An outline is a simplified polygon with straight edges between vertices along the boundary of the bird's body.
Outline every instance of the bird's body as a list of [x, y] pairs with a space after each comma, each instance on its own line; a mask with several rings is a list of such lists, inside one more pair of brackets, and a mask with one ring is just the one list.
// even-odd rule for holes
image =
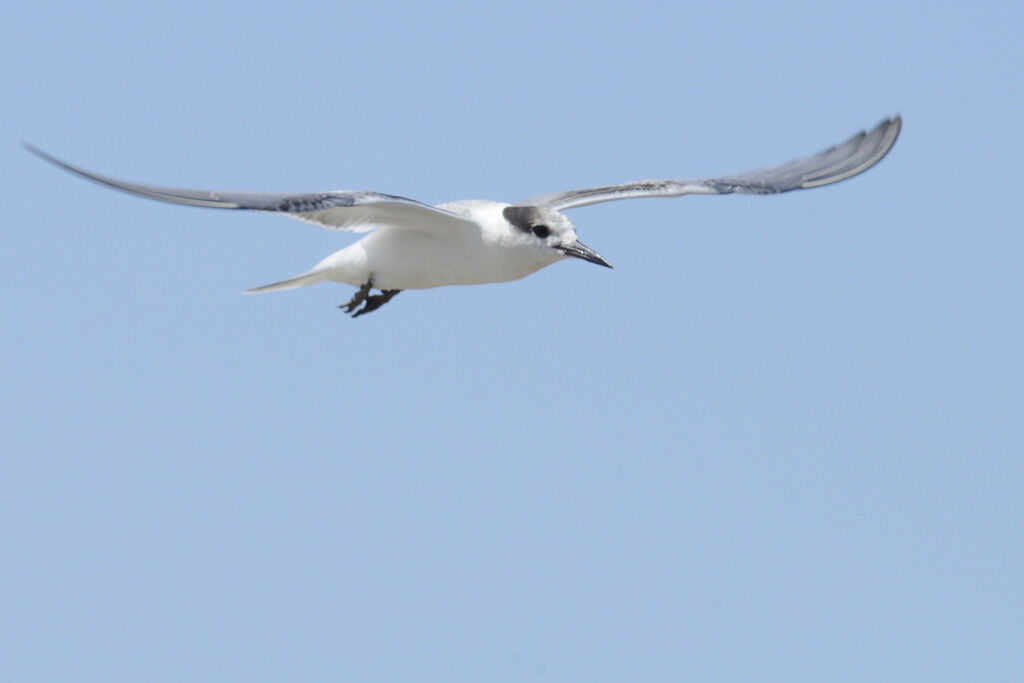
[[431, 206], [405, 197], [366, 191], [342, 191], [311, 193], [261, 193], [185, 190], [126, 182], [80, 169], [26, 144], [31, 151], [73, 173], [126, 192], [168, 202], [215, 208], [246, 209], [281, 213], [330, 228], [370, 233], [349, 246], [328, 256], [307, 273], [247, 291], [255, 293], [294, 288], [325, 281], [346, 283], [359, 288], [354, 298], [341, 307], [356, 316], [377, 309], [402, 290], [513, 281], [570, 256], [609, 267], [609, 263], [578, 240], [574, 227], [562, 210], [605, 201], [641, 197], [671, 197], [689, 194], [773, 194], [834, 183], [856, 175], [877, 163], [894, 145], [902, 124], [898, 116], [818, 154], [777, 166], [739, 175], [693, 180], [649, 180], [542, 195], [514, 204], [485, 200], [465, 200]]
[[[353, 244], [326, 257], [307, 274], [312, 280], [293, 285], [310, 284], [314, 281], [334, 281], [360, 286], [372, 277], [374, 287], [386, 290], [425, 289], [450, 285], [471, 285], [520, 279], [567, 256], [555, 251], [538, 248], [528, 240], [517, 238], [502, 215], [508, 204], [486, 200], [467, 200], [437, 205], [440, 209], [465, 217], [467, 225], [454, 221], [447, 231], [410, 230], [385, 226], [374, 231]], [[276, 285], [268, 285], [258, 291], [270, 291]]]

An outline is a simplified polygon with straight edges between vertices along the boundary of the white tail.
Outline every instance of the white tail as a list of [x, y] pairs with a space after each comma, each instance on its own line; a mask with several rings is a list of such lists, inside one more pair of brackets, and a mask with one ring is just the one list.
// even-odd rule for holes
[[321, 270], [314, 269], [298, 276], [278, 282], [246, 290], [244, 293], [248, 294], [252, 294], [292, 289], [317, 283], [328, 279], [326, 273]]

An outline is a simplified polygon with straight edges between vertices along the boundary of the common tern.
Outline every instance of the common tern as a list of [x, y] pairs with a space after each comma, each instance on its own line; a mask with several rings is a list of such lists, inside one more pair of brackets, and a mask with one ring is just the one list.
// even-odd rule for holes
[[611, 268], [611, 263], [578, 240], [574, 226], [562, 211], [601, 202], [641, 197], [673, 197], [690, 194], [773, 194], [828, 185], [854, 176], [877, 164], [893, 146], [901, 130], [901, 118], [897, 115], [822, 152], [781, 165], [741, 174], [693, 180], [647, 180], [540, 195], [512, 204], [488, 200], [466, 200], [430, 205], [400, 196], [369, 191], [334, 191], [307, 193], [262, 193], [179, 189], [124, 181], [85, 170], [23, 142], [27, 149], [67, 171], [118, 190], [153, 199], [192, 206], [276, 212], [331, 229], [370, 233], [356, 242], [326, 257], [309, 271], [286, 280], [247, 290], [249, 294], [290, 289], [325, 281], [345, 282], [358, 288], [353, 298], [339, 307], [357, 317], [380, 307], [402, 290], [517, 280], [565, 258], [576, 258]]

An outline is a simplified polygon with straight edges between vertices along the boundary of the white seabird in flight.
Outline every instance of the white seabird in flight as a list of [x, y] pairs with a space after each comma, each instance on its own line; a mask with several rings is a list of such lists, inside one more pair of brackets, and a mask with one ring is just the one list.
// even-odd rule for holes
[[332, 229], [370, 233], [358, 241], [326, 257], [310, 271], [289, 279], [249, 290], [249, 294], [289, 289], [325, 281], [344, 282], [359, 288], [351, 300], [339, 307], [356, 317], [379, 308], [402, 290], [512, 281], [571, 256], [611, 268], [605, 259], [578, 240], [574, 226], [561, 211], [600, 202], [641, 197], [672, 197], [690, 194], [773, 194], [831, 184], [855, 176], [879, 162], [893, 146], [902, 127], [899, 115], [826, 150], [782, 165], [736, 175], [694, 180], [648, 180], [541, 195], [513, 204], [487, 200], [461, 200], [433, 206], [403, 197], [370, 191], [335, 191], [308, 193], [258, 193], [178, 189], [124, 181], [83, 170], [24, 142], [27, 149], [67, 171], [122, 191], [162, 201], [205, 207], [277, 212]]

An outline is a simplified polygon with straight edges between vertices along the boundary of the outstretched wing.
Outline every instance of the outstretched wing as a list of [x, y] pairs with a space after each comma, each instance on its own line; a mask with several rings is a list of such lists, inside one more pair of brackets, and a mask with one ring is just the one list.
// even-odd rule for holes
[[901, 118], [897, 116], [883, 121], [870, 131], [858, 133], [845, 142], [814, 155], [777, 166], [732, 176], [693, 180], [649, 180], [540, 195], [519, 203], [523, 205], [536, 205], [561, 210], [614, 200], [647, 197], [673, 197], [688, 194], [772, 194], [820, 186], [837, 182], [861, 173], [880, 161], [893, 146], [900, 132]]
[[471, 221], [454, 213], [403, 197], [368, 191], [334, 191], [311, 193], [277, 193], [233, 192], [181, 189], [143, 184], [125, 181], [87, 171], [63, 161], [23, 141], [27, 149], [44, 159], [72, 173], [101, 184], [136, 195], [167, 202], [204, 207], [277, 212], [332, 229], [361, 232], [382, 226], [444, 234], [456, 230], [476, 226]]

